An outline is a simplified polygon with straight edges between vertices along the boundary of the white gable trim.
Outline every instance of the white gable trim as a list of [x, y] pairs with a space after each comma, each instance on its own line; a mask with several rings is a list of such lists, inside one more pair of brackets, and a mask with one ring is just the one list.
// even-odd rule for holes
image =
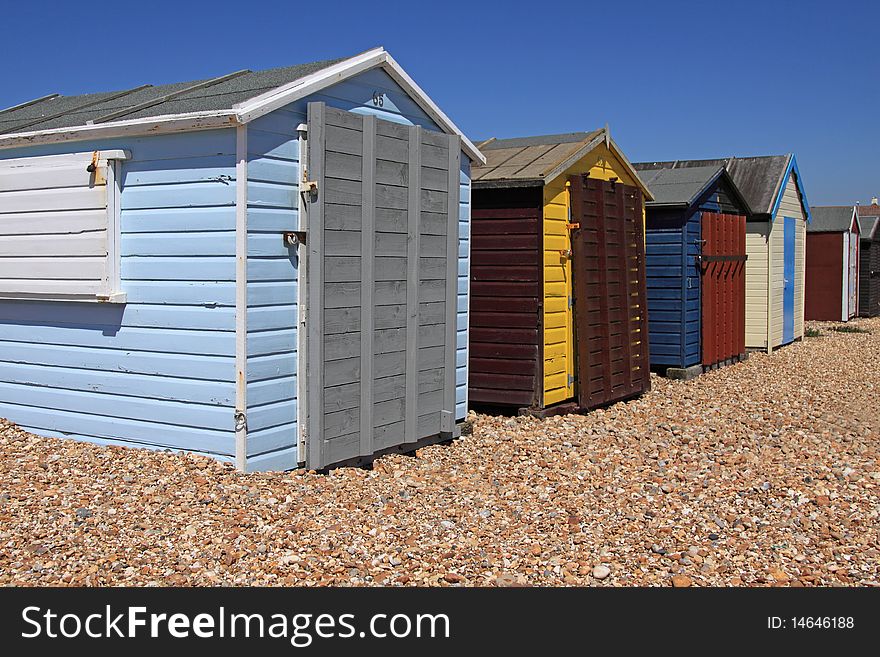
[[333, 65], [308, 76], [282, 86], [234, 106], [240, 121], [249, 122], [279, 108], [371, 69], [380, 67], [391, 76], [401, 87], [428, 115], [431, 119], [447, 133], [460, 135], [462, 142], [462, 149], [472, 160], [486, 163], [485, 158], [476, 147], [388, 53], [381, 47], [366, 52]]
[[97, 138], [108, 138], [234, 127], [245, 124], [274, 110], [371, 69], [380, 68], [387, 72], [436, 124], [449, 134], [456, 134], [461, 137], [462, 149], [472, 160], [485, 164], [486, 159], [476, 147], [383, 48], [377, 48], [348, 59], [236, 105], [232, 109], [159, 116], [72, 127], [0, 135], [0, 149], [39, 144], [55, 143]]

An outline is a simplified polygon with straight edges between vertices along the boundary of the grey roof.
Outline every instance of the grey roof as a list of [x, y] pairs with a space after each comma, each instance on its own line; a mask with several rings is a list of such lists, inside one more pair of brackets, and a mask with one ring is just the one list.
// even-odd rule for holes
[[807, 227], [807, 232], [848, 232], [851, 228], [854, 211], [854, 206], [812, 206], [812, 221]]
[[[655, 199], [647, 205], [657, 206], [668, 205], [689, 205], [723, 173], [724, 166], [706, 166], [677, 169], [656, 169], [640, 171], [640, 178], [651, 189]], [[637, 163], [633, 165], [638, 169], [640, 165]]]
[[83, 126], [89, 122], [100, 123], [111, 120], [125, 120], [157, 116], [230, 109], [235, 105], [275, 88], [295, 81], [344, 60], [336, 59], [258, 71], [239, 71], [214, 78], [153, 86], [145, 85], [125, 90], [70, 96], [52, 95], [0, 111], [0, 134], [10, 134], [57, 128], [69, 128]]
[[877, 236], [877, 227], [880, 222], [880, 217], [874, 216], [860, 216], [861, 239], [866, 240], [874, 240]]
[[600, 129], [590, 132], [582, 132], [499, 140], [493, 139], [482, 142], [477, 145], [487, 160], [486, 164], [472, 169], [472, 178], [474, 183], [486, 183], [504, 181], [535, 182], [542, 183], [548, 174], [573, 157], [604, 131]]
[[782, 179], [788, 169], [791, 155], [780, 155], [752, 157], [693, 160], [683, 160], [634, 164], [633, 166], [640, 172], [659, 169], [672, 169], [712, 167], [726, 167], [734, 183], [755, 213], [772, 213], [775, 200], [782, 183]]

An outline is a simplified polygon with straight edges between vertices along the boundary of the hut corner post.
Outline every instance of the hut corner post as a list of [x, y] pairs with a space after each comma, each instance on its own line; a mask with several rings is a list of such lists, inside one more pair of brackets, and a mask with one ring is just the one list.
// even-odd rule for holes
[[447, 192], [447, 231], [446, 235], [447, 271], [445, 287], [446, 334], [445, 338], [444, 393], [443, 409], [440, 416], [440, 433], [443, 438], [447, 439], [456, 437], [457, 329], [459, 238], [459, 229], [461, 193], [461, 141], [458, 136], [450, 140], [448, 153], [449, 157], [449, 174]]
[[235, 360], [236, 376], [234, 421], [235, 441], [235, 465], [237, 470], [244, 472], [247, 466], [247, 385], [246, 375], [247, 355], [246, 351], [247, 341], [247, 148], [247, 125], [238, 125], [236, 129], [236, 196], [235, 200], [236, 226], [235, 235], [236, 257], [235, 332]]

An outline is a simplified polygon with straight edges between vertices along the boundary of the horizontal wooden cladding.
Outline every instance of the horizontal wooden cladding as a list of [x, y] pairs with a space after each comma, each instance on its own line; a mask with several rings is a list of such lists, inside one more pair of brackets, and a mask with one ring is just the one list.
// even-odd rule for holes
[[581, 176], [571, 177], [572, 221], [580, 226], [572, 232], [576, 333], [578, 400], [582, 407], [591, 408], [639, 394], [650, 388], [648, 342], [647, 297], [641, 191], [635, 187]]
[[541, 241], [542, 208], [539, 194], [515, 190], [474, 190], [471, 236], [471, 279], [469, 389], [470, 399], [476, 403], [528, 406], [538, 403], [538, 384], [540, 380], [540, 301], [542, 280]]

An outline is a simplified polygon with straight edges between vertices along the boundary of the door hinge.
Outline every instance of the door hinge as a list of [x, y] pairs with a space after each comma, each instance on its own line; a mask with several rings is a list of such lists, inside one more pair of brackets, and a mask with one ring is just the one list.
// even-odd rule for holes
[[569, 308], [570, 310], [573, 306], [573, 298], [570, 294], [567, 298], [568, 309]]
[[567, 378], [568, 384], [568, 386], [572, 386], [574, 382], [574, 376], [569, 374]]

